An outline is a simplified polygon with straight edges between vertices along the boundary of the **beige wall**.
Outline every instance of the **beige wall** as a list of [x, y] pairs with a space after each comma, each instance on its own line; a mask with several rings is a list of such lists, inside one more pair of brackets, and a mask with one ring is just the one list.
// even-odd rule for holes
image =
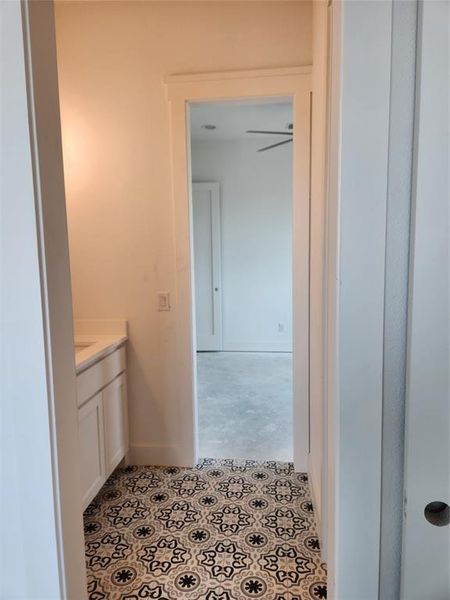
[[129, 373], [131, 444], [155, 448], [155, 458], [167, 455], [178, 434], [178, 412], [175, 400], [175, 333], [174, 312], [156, 312], [156, 294], [158, 290], [174, 290], [174, 231], [169, 154], [169, 126], [163, 79], [167, 74], [259, 68], [311, 64], [312, 55], [311, 39], [312, 19], [311, 2], [57, 2], [56, 17], [62, 121], [74, 308], [76, 318], [127, 318], [130, 326]]

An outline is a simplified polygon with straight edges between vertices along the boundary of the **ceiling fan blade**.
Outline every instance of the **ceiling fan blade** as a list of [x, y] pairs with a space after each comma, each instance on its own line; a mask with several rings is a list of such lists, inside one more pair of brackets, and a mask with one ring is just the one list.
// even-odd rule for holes
[[288, 132], [284, 131], [273, 131], [255, 130], [247, 130], [246, 133], [266, 134], [275, 135], [282, 135], [293, 136], [293, 131]]
[[287, 140], [285, 140], [281, 142], [279, 142], [257, 150], [258, 152], [262, 152], [285, 144], [292, 143], [293, 140], [291, 139]]

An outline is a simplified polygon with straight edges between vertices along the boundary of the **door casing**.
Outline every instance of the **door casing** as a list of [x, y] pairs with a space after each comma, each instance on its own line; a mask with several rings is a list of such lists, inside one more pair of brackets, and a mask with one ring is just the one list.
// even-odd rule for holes
[[170, 110], [173, 194], [176, 248], [175, 304], [178, 360], [176, 391], [179, 416], [178, 446], [174, 450], [173, 458], [179, 465], [194, 466], [198, 460], [196, 389], [195, 323], [193, 285], [192, 196], [190, 159], [189, 103], [233, 100], [292, 99], [295, 135], [293, 143], [293, 398], [294, 464], [297, 471], [308, 471], [309, 425], [309, 312], [310, 300], [309, 277], [310, 233], [310, 123], [311, 101], [311, 66], [257, 70], [170, 76], [166, 80], [167, 97]]

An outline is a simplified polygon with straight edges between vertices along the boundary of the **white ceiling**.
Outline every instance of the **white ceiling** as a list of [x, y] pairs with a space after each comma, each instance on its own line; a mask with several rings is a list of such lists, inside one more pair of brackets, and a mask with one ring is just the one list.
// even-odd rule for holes
[[[196, 140], [222, 140], [245, 139], [257, 139], [264, 140], [271, 139], [275, 136], [253, 134], [246, 134], [246, 130], [250, 129], [284, 131], [288, 131], [287, 125], [292, 122], [292, 102], [286, 100], [278, 101], [269, 100], [257, 103], [241, 102], [199, 103], [190, 105], [191, 139]], [[212, 131], [206, 130], [201, 127], [205, 124], [211, 124], [216, 125], [216, 129]], [[278, 139], [282, 139], [279, 135]]]

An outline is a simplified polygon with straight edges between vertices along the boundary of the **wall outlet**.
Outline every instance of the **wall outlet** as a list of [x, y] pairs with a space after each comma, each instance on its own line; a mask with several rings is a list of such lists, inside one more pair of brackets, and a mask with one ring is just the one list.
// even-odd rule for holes
[[283, 323], [278, 323], [278, 332], [280, 333], [284, 333], [285, 331], [285, 324]]
[[171, 307], [170, 306], [170, 296], [169, 292], [159, 292], [157, 293], [158, 303], [158, 311], [169, 311]]

